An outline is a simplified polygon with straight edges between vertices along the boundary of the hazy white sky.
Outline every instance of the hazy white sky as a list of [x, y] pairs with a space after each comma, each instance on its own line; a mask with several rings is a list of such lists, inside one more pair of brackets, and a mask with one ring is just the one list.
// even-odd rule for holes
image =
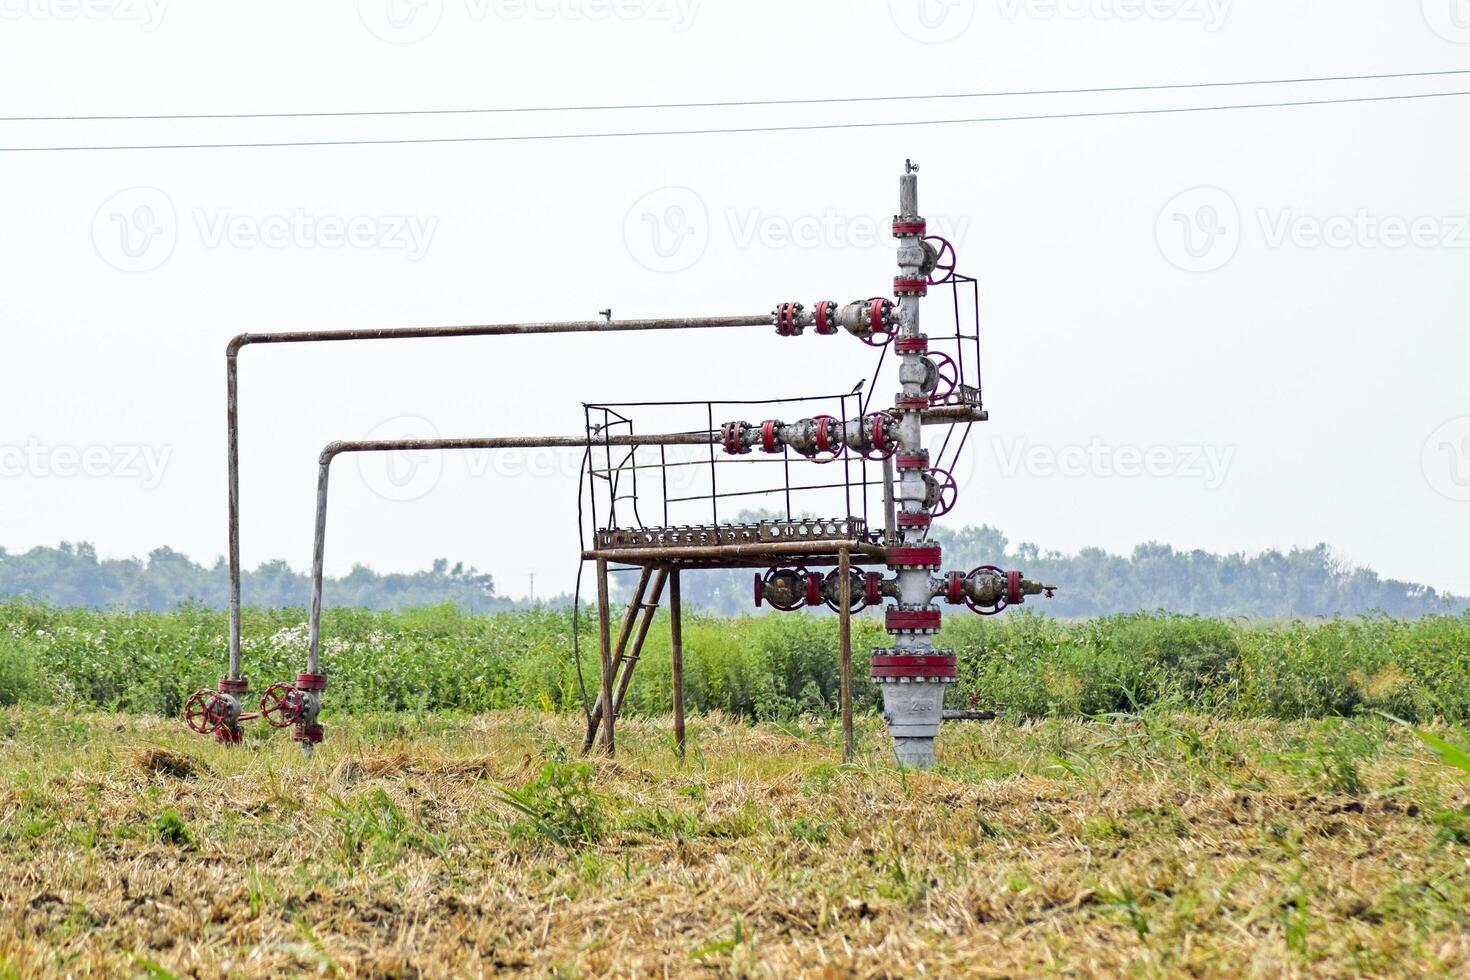
[[[843, 131], [484, 144], [0, 154], [0, 318], [6, 366], [0, 386], [0, 544], [11, 549], [89, 539], [107, 556], [136, 556], [165, 543], [207, 561], [225, 549], [223, 346], [238, 331], [572, 319], [765, 311], [780, 300], [872, 296], [894, 275], [886, 223], [906, 156], [922, 163], [921, 209], [958, 244], [962, 269], [983, 281], [989, 423], [973, 436], [956, 523], [988, 522], [1045, 548], [1126, 550], [1144, 539], [1227, 552], [1325, 542], [1384, 573], [1470, 594], [1470, 334], [1470, 98], [1296, 109]], [[6, 116], [413, 109], [917, 94], [1470, 69], [1470, 4], [1463, 0], [870, 0], [802, 4], [750, 0], [440, 0], [227, 4], [180, 0], [0, 0], [0, 113]], [[244, 558], [308, 563], [316, 453], [327, 440], [381, 434], [576, 433], [582, 400], [774, 396], [844, 388], [871, 368], [871, 351], [846, 337], [782, 340], [758, 330], [700, 335], [416, 342], [246, 351], [242, 356]], [[328, 566], [410, 570], [442, 555], [495, 573], [507, 594], [568, 588], [575, 568], [575, 460], [527, 459], [510, 473], [481, 458], [452, 458], [406, 470], [348, 460], [338, 464]], [[469, 135], [908, 120], [1470, 89], [1470, 77], [1250, 89], [833, 106], [413, 118], [0, 123], [3, 146]]]

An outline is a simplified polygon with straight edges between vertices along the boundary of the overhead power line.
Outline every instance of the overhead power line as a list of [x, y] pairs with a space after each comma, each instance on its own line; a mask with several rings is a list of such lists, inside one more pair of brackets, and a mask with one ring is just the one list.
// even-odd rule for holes
[[749, 107], [763, 107], [955, 100], [988, 98], [1100, 94], [1339, 82], [1388, 80], [1470, 75], [1470, 69], [1453, 70], [1184, 83], [911, 95], [661, 103], [429, 109], [224, 113], [0, 116], [3, 122], [215, 120], [294, 118], [327, 118], [496, 114], [518, 114]]
[[1197, 106], [940, 119], [685, 129], [481, 136], [284, 141], [7, 147], [0, 147], [0, 153], [138, 150], [214, 149], [475, 143], [498, 143], [678, 136], [797, 132], [978, 124], [1000, 122], [1057, 120], [1178, 114], [1185, 113], [1395, 102], [1468, 96], [1470, 90], [1378, 96], [1207, 106]]

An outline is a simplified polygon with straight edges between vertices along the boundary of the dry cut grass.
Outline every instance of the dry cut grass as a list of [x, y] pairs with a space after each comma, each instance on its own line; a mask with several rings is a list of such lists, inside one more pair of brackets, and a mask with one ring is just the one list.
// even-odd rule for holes
[[828, 726], [751, 727], [711, 717], [696, 722], [690, 760], [679, 767], [660, 723], [625, 724], [618, 760], [565, 761], [560, 747], [578, 744], [579, 719], [516, 713], [466, 719], [386, 717], [341, 723], [311, 762], [280, 737], [229, 750], [191, 737], [174, 722], [26, 709], [0, 713], [0, 972], [16, 976], [667, 976], [856, 977], [1088, 975], [1315, 976], [1470, 974], [1470, 783], [1392, 725], [1370, 721], [1302, 724], [1226, 721], [1166, 714], [1102, 721], [948, 726], [937, 773], [899, 773], [887, 763], [881, 731], [865, 729], [861, 763], [842, 765]]

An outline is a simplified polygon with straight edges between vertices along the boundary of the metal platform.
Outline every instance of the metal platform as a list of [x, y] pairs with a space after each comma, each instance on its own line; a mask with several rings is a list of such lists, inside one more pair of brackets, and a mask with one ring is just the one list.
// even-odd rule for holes
[[881, 560], [885, 556], [881, 533], [869, 531], [865, 521], [855, 517], [824, 519], [807, 519], [670, 527], [598, 529], [594, 548], [584, 553], [585, 558], [629, 565], [695, 568], [765, 568], [774, 563], [796, 560], [811, 566], [837, 565], [843, 552]]

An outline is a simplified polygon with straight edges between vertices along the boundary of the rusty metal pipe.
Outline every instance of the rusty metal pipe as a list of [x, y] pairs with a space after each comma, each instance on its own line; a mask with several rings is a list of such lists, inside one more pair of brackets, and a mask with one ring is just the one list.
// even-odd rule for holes
[[229, 613], [229, 679], [241, 678], [241, 584], [239, 466], [238, 354], [244, 347], [259, 344], [290, 344], [368, 340], [425, 339], [577, 333], [601, 333], [770, 326], [771, 314], [765, 313], [745, 316], [524, 323], [440, 327], [419, 327], [256, 333], [244, 333], [233, 338], [227, 345], [227, 425]]

